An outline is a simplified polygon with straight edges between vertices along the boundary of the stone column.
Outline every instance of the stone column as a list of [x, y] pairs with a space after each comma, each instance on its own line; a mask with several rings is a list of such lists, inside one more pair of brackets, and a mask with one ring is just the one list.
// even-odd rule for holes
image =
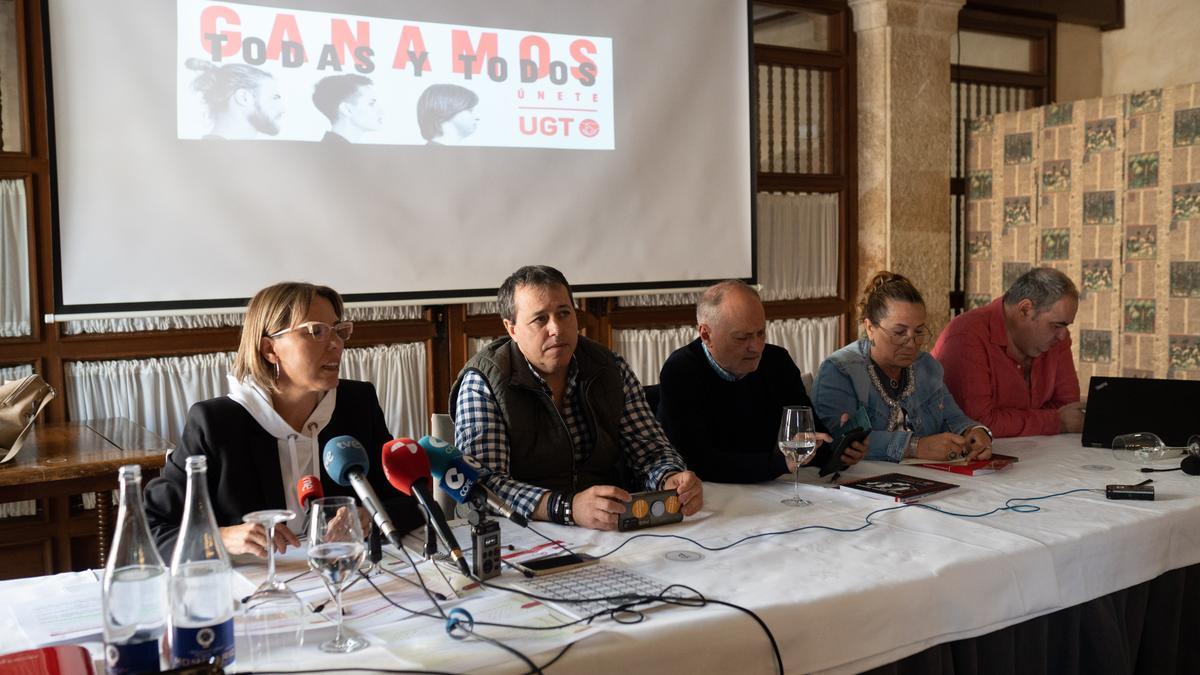
[[950, 280], [950, 214], [949, 181], [952, 122], [950, 106], [950, 39], [957, 30], [958, 14], [965, 0], [849, 0], [857, 38], [858, 169], [858, 293], [874, 273], [884, 268], [908, 276], [922, 292], [927, 304], [930, 328], [936, 332], [948, 321]]

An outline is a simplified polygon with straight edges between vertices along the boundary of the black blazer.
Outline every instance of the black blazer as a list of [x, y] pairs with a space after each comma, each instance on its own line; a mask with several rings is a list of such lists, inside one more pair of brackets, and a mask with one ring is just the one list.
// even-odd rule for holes
[[[209, 493], [218, 527], [241, 524], [243, 515], [256, 510], [286, 508], [277, 439], [264, 430], [240, 404], [226, 396], [197, 403], [191, 407], [179, 447], [170, 452], [160, 476], [150, 481], [145, 488], [145, 507], [152, 536], [168, 565], [182, 520], [186, 490], [186, 459], [193, 455], [207, 456], [207, 479]], [[373, 385], [366, 382], [339, 380], [336, 405], [330, 420], [318, 437], [321, 449], [330, 438], [347, 434], [359, 440], [367, 449], [370, 462], [368, 479], [399, 531], [405, 532], [423, 523], [416, 501], [391, 487], [382, 471], [381, 452], [383, 444], [391, 439]], [[338, 486], [321, 466], [320, 477], [325, 496], [355, 496], [353, 488]]]

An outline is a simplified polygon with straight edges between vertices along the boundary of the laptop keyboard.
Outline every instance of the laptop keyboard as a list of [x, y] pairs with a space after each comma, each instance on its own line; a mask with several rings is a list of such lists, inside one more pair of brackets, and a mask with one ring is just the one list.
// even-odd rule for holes
[[639, 597], [659, 595], [667, 587], [663, 583], [628, 570], [597, 563], [589, 566], [560, 573], [525, 579], [515, 585], [536, 595], [555, 599], [590, 599], [585, 602], [548, 601], [577, 618], [581, 618], [607, 612]]

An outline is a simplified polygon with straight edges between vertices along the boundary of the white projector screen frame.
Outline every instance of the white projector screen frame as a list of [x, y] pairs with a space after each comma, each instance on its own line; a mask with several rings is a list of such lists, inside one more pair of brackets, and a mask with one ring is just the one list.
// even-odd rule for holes
[[[580, 294], [615, 294], [698, 287], [720, 278], [756, 279], [755, 158], [750, 8], [746, 0], [572, 0], [457, 1], [323, 0], [46, 0], [57, 316], [238, 307], [258, 288], [288, 278], [331, 284], [353, 302], [414, 303], [491, 297], [505, 276], [521, 264], [546, 263], [561, 268]], [[216, 66], [253, 65], [267, 73], [283, 107], [272, 134], [261, 129], [250, 139], [218, 138], [220, 110], [206, 106], [188, 58]], [[349, 143], [320, 142], [333, 125], [312, 102], [316, 81], [353, 72], [368, 77], [381, 109], [378, 126]], [[452, 148], [425, 142], [413, 101], [432, 84], [468, 85], [477, 95], [475, 130]], [[487, 55], [486, 35], [496, 35], [495, 58], [520, 65], [548, 50], [546, 74], [514, 65], [502, 79], [490, 59], [469, 83], [448, 55], [465, 45]], [[415, 60], [400, 57], [415, 25], [431, 67], [417, 78]], [[259, 63], [273, 41], [302, 45], [301, 59], [284, 68], [284, 55]], [[521, 125], [538, 114], [564, 116], [555, 138], [531, 138], [547, 129]], [[207, 29], [243, 47], [229, 56], [200, 38]], [[593, 123], [589, 139], [563, 133], [580, 127], [581, 115]]]

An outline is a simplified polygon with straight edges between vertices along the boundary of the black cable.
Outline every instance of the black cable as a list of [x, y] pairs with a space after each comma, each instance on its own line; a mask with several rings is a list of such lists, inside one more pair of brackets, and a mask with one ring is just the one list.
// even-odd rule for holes
[[[469, 620], [465, 627], [462, 622], [453, 623], [445, 629], [452, 639], [461, 640], [471, 637], [497, 647], [520, 659], [528, 666], [530, 674], [545, 675], [533, 660], [516, 649], [497, 640], [475, 632], [475, 619], [469, 619], [470, 615], [467, 615]], [[454, 635], [455, 629], [459, 629], [466, 634], [461, 638]]]
[[595, 556], [598, 560], [613, 554], [631, 542], [639, 538], [675, 539], [685, 541], [707, 551], [714, 552], [723, 551], [755, 539], [772, 536], [786, 535], [808, 530], [823, 530], [840, 533], [852, 533], [861, 531], [875, 524], [872, 518], [879, 514], [907, 508], [920, 508], [934, 511], [955, 517], [980, 518], [1004, 511], [1011, 511], [1019, 513], [1031, 513], [1040, 511], [1040, 507], [1028, 504], [1017, 504], [1013, 503], [1042, 500], [1066, 495], [1078, 492], [1092, 492], [1091, 488], [1079, 488], [1057, 493], [1025, 498], [1011, 498], [1006, 501], [1004, 506], [998, 507], [984, 513], [970, 514], [952, 512], [942, 508], [921, 503], [903, 504], [877, 509], [867, 514], [862, 525], [850, 528], [841, 528], [825, 525], [806, 525], [786, 530], [765, 532], [749, 535], [722, 546], [709, 546], [693, 539], [681, 535], [667, 534], [640, 533], [632, 536], [611, 550]]
[[562, 648], [556, 656], [546, 663], [541, 666], [543, 670], [547, 669], [562, 658], [571, 647], [576, 643], [570, 642]]
[[[681, 584], [673, 584], [666, 587], [658, 595], [622, 595], [583, 599], [554, 598], [540, 595], [520, 589], [490, 583], [481, 579], [474, 578], [480, 585], [492, 589], [505, 591], [541, 601], [554, 602], [603, 602], [619, 601], [621, 604], [576, 620], [549, 626], [528, 626], [478, 621], [472, 621], [473, 625], [536, 631], [555, 630], [583, 623], [589, 623], [596, 618], [607, 615], [619, 623], [639, 623], [645, 616], [632, 608], [639, 605], [658, 602], [685, 607], [702, 608], [711, 603], [736, 609], [752, 617], [767, 636], [780, 673], [784, 672], [781, 655], [776, 639], [764, 620], [748, 608], [725, 601], [709, 599], [695, 589]], [[394, 606], [406, 612], [435, 619], [439, 617], [429, 613], [404, 607], [388, 596], [368, 577], [367, 581], [381, 597]], [[529, 660], [525, 661], [532, 667], [530, 673], [540, 672], [559, 660], [573, 643], [569, 644], [550, 661], [539, 668]], [[519, 655], [517, 651], [499, 642], [464, 628], [471, 635]], [[666, 595], [674, 588], [683, 589], [692, 593], [695, 597]], [[618, 617], [623, 613], [631, 613], [638, 618], [634, 621], [623, 621]]]
[[[457, 622], [448, 627], [448, 634], [457, 628], [470, 635], [517, 655], [531, 668], [530, 673], [541, 673], [543, 669], [558, 661], [573, 643], [569, 644], [544, 666], [540, 667], [525, 655], [501, 642], [474, 632], [473, 626], [489, 626], [525, 630], [555, 630], [590, 621], [606, 614], [619, 623], [631, 623], [618, 618], [624, 613], [632, 613], [640, 623], [644, 615], [633, 607], [657, 602], [680, 606], [703, 607], [711, 603], [736, 609], [750, 616], [767, 635], [779, 672], [784, 673], [781, 653], [774, 635], [764, 620], [748, 608], [729, 602], [707, 598], [697, 590], [682, 584], [672, 584], [655, 596], [623, 595], [592, 598], [557, 598], [539, 595], [525, 590], [494, 584], [472, 575], [472, 579], [484, 587], [509, 592], [540, 601], [561, 603], [620, 602], [617, 606], [573, 621], [551, 626], [522, 626], [470, 620], [470, 627]], [[935, 506], [917, 503], [880, 508], [866, 514], [862, 525], [850, 529], [823, 525], [808, 525], [786, 530], [749, 535], [723, 546], [710, 546], [681, 535], [643, 533], [632, 536], [613, 549], [595, 558], [603, 558], [613, 554], [635, 539], [642, 537], [680, 539], [707, 551], [722, 551], [761, 537], [781, 535], [816, 529], [845, 533], [859, 532], [871, 526], [876, 515], [912, 507], [922, 508], [955, 517], [980, 518], [1000, 512], [1033, 513], [1041, 510], [1039, 506], [1017, 502], [1038, 501], [1080, 492], [1093, 492], [1091, 488], [1078, 488], [1062, 492], [1032, 497], [1007, 499], [1003, 505], [982, 513], [959, 513]], [[434, 618], [447, 619], [446, 614], [428, 587], [407, 549], [402, 549], [423, 589], [439, 615], [407, 608], [388, 597], [369, 577], [363, 576], [371, 587], [390, 604], [411, 614]], [[568, 547], [532, 528], [527, 528], [545, 540], [573, 554]], [[693, 598], [666, 595], [673, 588], [685, 589], [695, 594]], [[420, 672], [416, 671], [385, 671], [390, 672]]]
[[[530, 667], [530, 672], [541, 675], [542, 671], [540, 667], [527, 656], [518, 650], [492, 638], [476, 633], [473, 629], [474, 622], [472, 618], [469, 625], [465, 625], [461, 622], [447, 622], [447, 632], [451, 637], [456, 639], [453, 631], [456, 627], [471, 636], [500, 648], [516, 656]], [[449, 618], [437, 599], [427, 585], [415, 562], [406, 547], [400, 547], [413, 570], [423, 591], [440, 616], [436, 617], [448, 621]], [[407, 611], [425, 616], [430, 616], [423, 612], [415, 612], [402, 607], [390, 599], [372, 582], [368, 576], [360, 572], [360, 576], [391, 604]]]
[[300, 673], [361, 673], [365, 670], [369, 670], [373, 673], [397, 673], [403, 675], [461, 675], [457, 673], [448, 673], [444, 670], [391, 670], [387, 668], [377, 668], [373, 665], [369, 668], [362, 667], [356, 668], [323, 668], [319, 670], [239, 670], [239, 673], [244, 673], [248, 675], [292, 675]]

